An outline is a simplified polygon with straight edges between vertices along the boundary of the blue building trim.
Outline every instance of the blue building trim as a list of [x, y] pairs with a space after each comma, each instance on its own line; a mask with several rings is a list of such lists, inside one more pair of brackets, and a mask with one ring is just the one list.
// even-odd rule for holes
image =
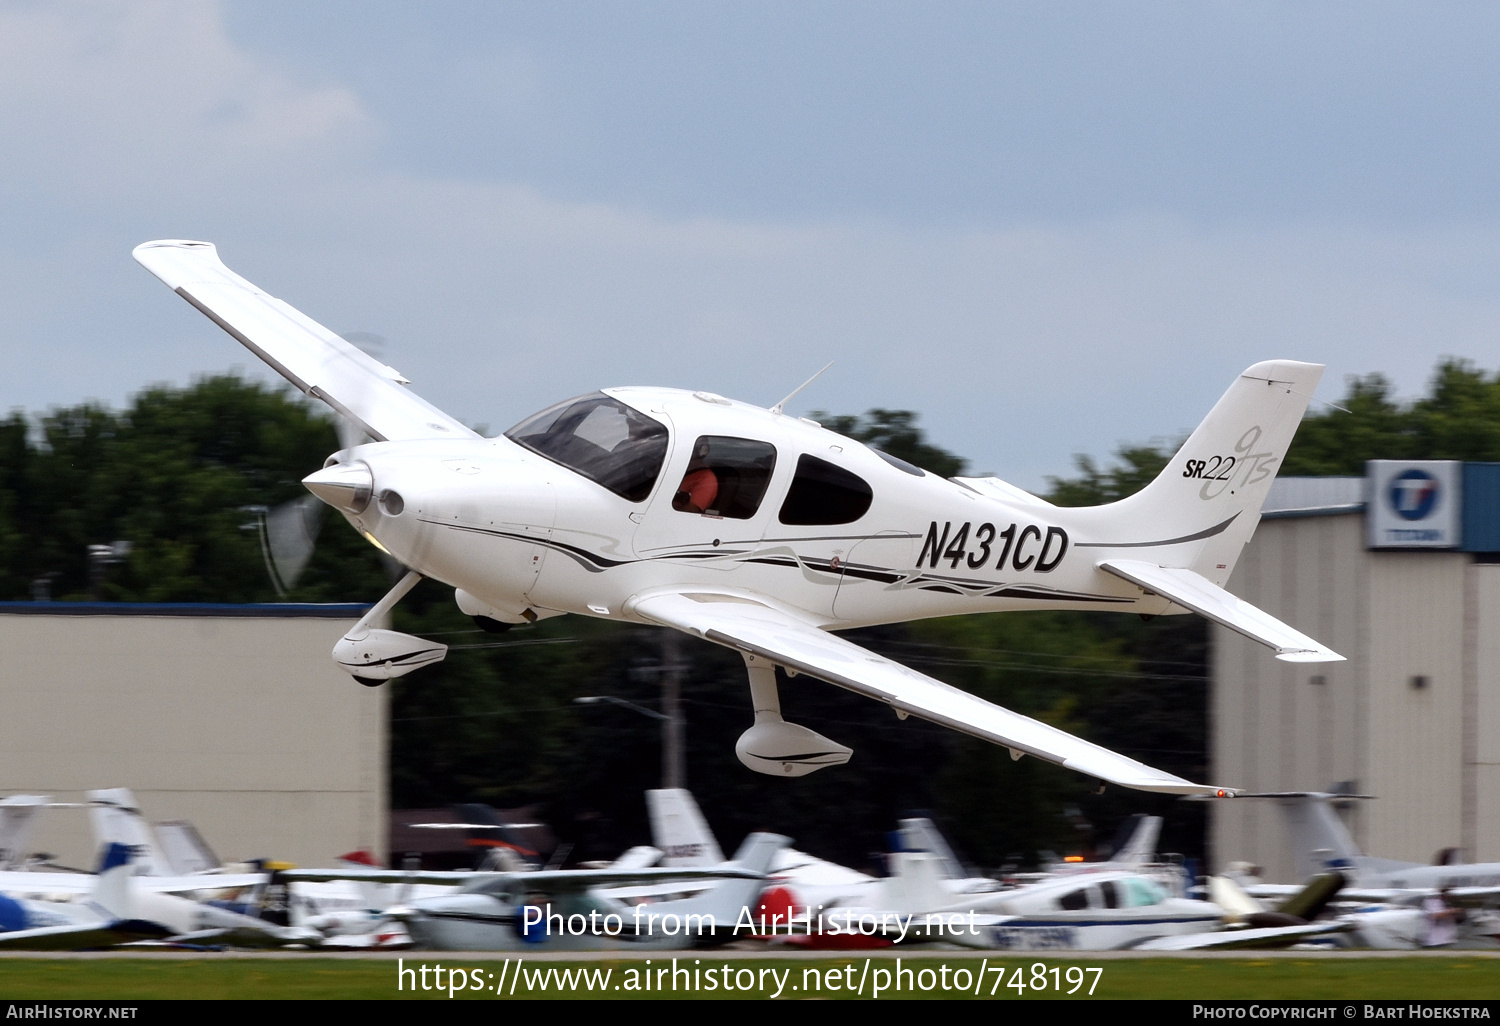
[[1462, 550], [1472, 552], [1500, 552], [1500, 463], [1465, 462], [1463, 466]]

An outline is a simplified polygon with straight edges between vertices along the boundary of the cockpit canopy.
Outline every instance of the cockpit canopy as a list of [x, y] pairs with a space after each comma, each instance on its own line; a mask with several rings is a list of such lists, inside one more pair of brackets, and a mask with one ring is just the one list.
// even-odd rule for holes
[[648, 498], [662, 468], [668, 449], [668, 431], [665, 425], [600, 392], [561, 402], [523, 421], [505, 433], [508, 439], [597, 483], [630, 502], [640, 502]]

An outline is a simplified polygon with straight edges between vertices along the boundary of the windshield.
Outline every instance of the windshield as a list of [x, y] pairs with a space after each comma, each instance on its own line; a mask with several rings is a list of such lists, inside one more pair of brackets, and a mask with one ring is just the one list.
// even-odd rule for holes
[[668, 446], [667, 427], [600, 392], [560, 403], [525, 420], [505, 433], [512, 441], [586, 477], [633, 503], [648, 498], [663, 464]]

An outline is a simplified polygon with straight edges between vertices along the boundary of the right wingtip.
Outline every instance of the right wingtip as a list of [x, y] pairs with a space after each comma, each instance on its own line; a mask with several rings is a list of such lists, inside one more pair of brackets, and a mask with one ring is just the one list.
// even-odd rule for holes
[[133, 249], [133, 254], [139, 254], [150, 249], [163, 248], [192, 249], [197, 248], [215, 249], [214, 243], [192, 240], [164, 239], [144, 242]]

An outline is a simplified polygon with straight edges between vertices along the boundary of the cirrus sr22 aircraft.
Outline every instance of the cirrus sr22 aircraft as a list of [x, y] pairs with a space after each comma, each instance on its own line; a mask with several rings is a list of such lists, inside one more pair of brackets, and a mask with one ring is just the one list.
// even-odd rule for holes
[[144, 243], [133, 252], [140, 263], [300, 390], [323, 401], [375, 440], [337, 452], [303, 484], [411, 571], [334, 647], [334, 660], [361, 683], [373, 686], [444, 658], [446, 646], [373, 626], [424, 576], [452, 585], [459, 608], [493, 630], [569, 613], [673, 628], [741, 652], [747, 665], [755, 721], [735, 745], [741, 762], [759, 772], [794, 777], [849, 760], [852, 750], [781, 717], [775, 669], [821, 679], [885, 703], [902, 719], [911, 714], [1124, 787], [1179, 794], [1231, 794], [1168, 774], [937, 681], [835, 636], [830, 630], [980, 611], [1039, 609], [1112, 610], [1148, 615], [1194, 611], [1272, 648], [1279, 659], [1312, 662], [1343, 657], [1223, 590], [1323, 369], [1291, 360], [1258, 363], [1242, 373], [1157, 479], [1129, 498], [1098, 507], [1060, 508], [996, 478], [941, 478], [803, 419], [705, 392], [643, 387], [610, 388], [552, 406], [487, 439], [413, 394], [402, 375], [225, 267], [211, 243], [169, 240]]

